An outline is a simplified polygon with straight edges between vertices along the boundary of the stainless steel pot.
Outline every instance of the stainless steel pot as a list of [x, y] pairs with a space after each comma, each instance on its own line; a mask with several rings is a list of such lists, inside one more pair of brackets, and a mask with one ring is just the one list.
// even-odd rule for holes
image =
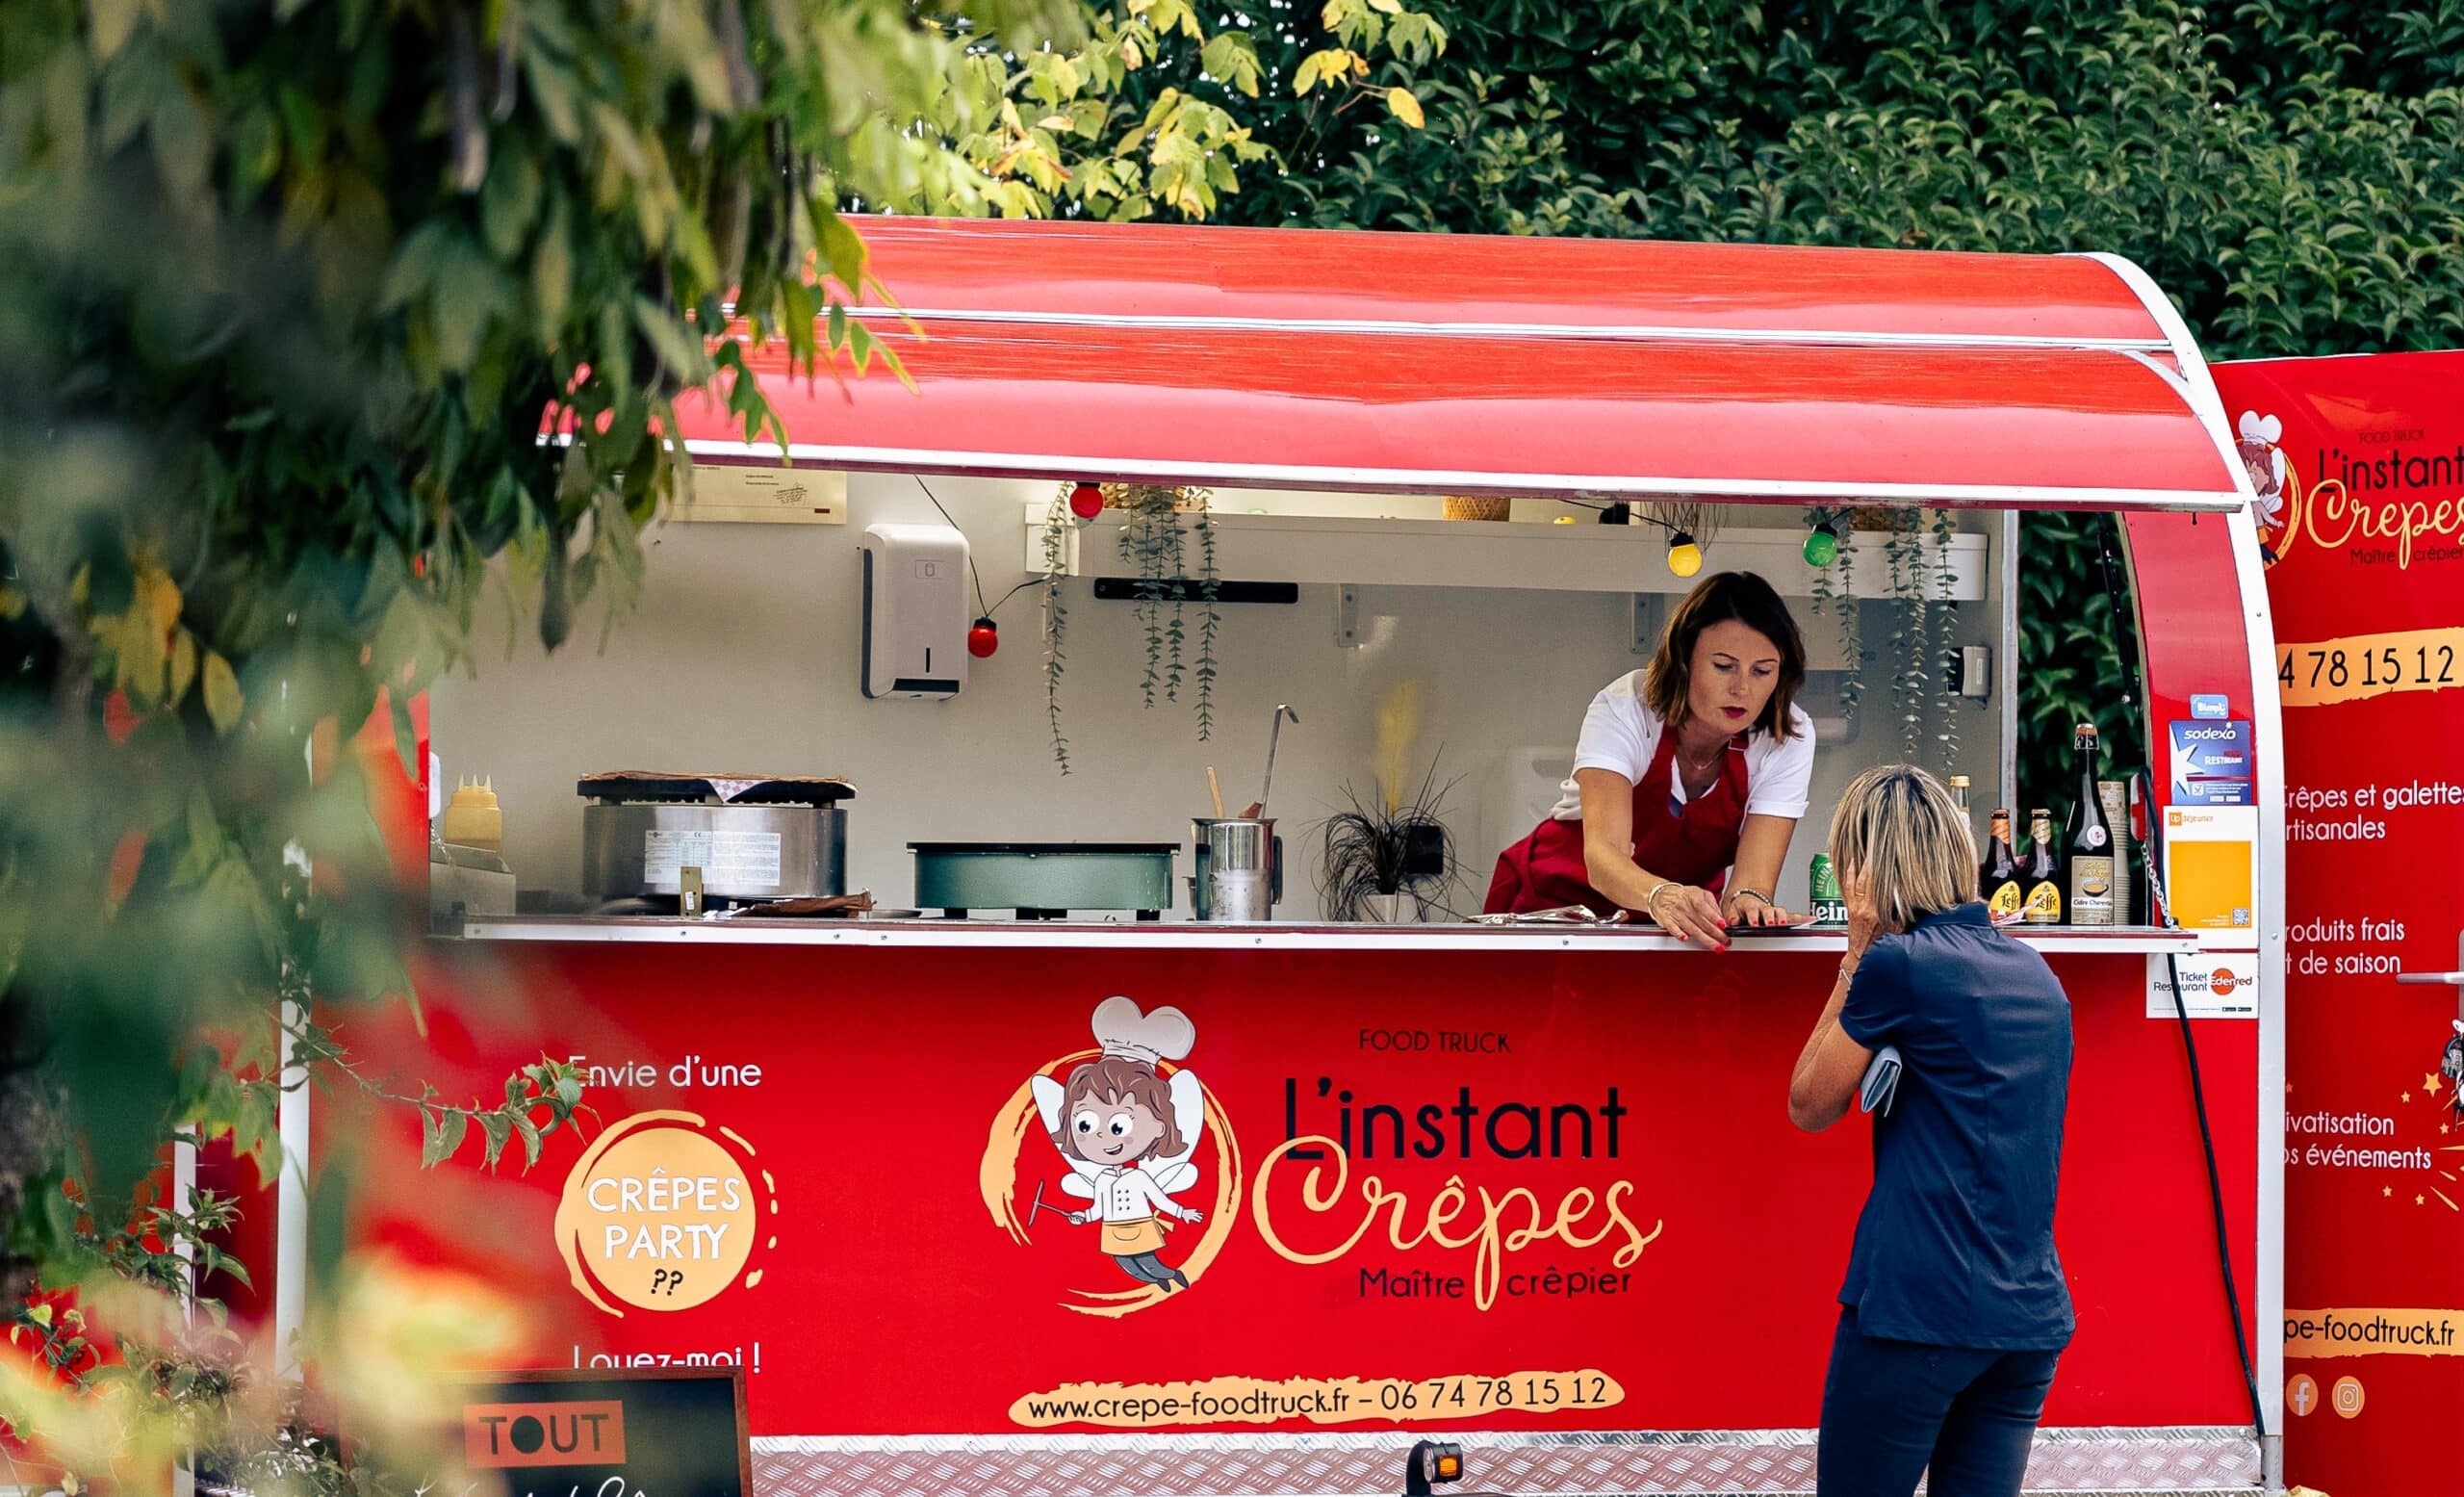
[[1199, 921], [1268, 922], [1283, 892], [1281, 839], [1274, 834], [1274, 818], [1197, 818], [1192, 822], [1194, 855], [1190, 895], [1194, 917]]

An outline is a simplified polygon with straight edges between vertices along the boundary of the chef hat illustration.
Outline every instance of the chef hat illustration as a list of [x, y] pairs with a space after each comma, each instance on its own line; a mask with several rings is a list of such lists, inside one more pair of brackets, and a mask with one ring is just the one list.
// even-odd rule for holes
[[1194, 1045], [1194, 1025], [1182, 1011], [1168, 1005], [1143, 1014], [1133, 999], [1116, 994], [1102, 1001], [1093, 1011], [1091, 1032], [1105, 1057], [1132, 1060], [1151, 1067], [1160, 1061], [1179, 1061], [1188, 1055]]
[[2246, 409], [2237, 422], [2237, 451], [2250, 476], [2254, 490], [2262, 502], [2272, 501], [2283, 491], [2286, 475], [2286, 462], [2278, 444], [2282, 435], [2282, 424], [2279, 418]]

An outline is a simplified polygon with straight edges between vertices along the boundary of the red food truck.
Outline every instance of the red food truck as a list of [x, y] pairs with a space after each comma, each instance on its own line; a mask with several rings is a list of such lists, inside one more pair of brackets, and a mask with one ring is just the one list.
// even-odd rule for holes
[[[1478, 1486], [1518, 1493], [1807, 1491], [1835, 1297], [1867, 1172], [1862, 1121], [1810, 1138], [1788, 1123], [1785, 1081], [1845, 941], [1821, 924], [1705, 952], [1641, 922], [1341, 921], [1309, 896], [1310, 811], [1373, 763], [1403, 681], [1460, 781], [1452, 833], [1476, 877], [1546, 800], [1593, 688], [1636, 665], [1693, 568], [1757, 570], [1808, 617], [1815, 766], [1779, 899], [1804, 909], [1831, 799], [1858, 769], [1909, 757], [1969, 777], [1984, 810], [2068, 807], [2070, 787], [2016, 783], [2020, 671], [2015, 627], [2026, 513], [2108, 523], [2138, 737], [2105, 745], [2109, 779], [2145, 764], [2143, 861], [2167, 893], [2140, 922], [2020, 924], [2066, 987], [2077, 1039], [2056, 1233], [2080, 1322], [2043, 1417], [2031, 1490], [2233, 1492], [2280, 1487], [2285, 832], [2277, 670], [2252, 472], [2196, 346], [2160, 289], [2124, 259], [1092, 224], [872, 220], [862, 228], [880, 289], [853, 313], [903, 365], [793, 381], [756, 349], [792, 445], [750, 444], [715, 402], [687, 415], [701, 507], [656, 531], [645, 602], [599, 655], [548, 664], [522, 651], [434, 692], [439, 780], [489, 774], [522, 896], [495, 913], [457, 912], [421, 972], [426, 1029], [347, 1016], [345, 1042], [454, 1097], [546, 1053], [583, 1067], [600, 1124], [524, 1172], [421, 1171], [410, 1121], [319, 1097], [316, 1138], [349, 1137], [381, 1187], [354, 1197], [357, 1251], [464, 1267], [526, 1307], [540, 1367], [742, 1366], [760, 1488], [861, 1497], [932, 1491], [1135, 1496], [1383, 1492], [1417, 1434], [1459, 1442]], [[1177, 861], [1206, 847], [1212, 760], [1242, 803], [1270, 712], [1280, 736], [1283, 902], [1265, 918], [1201, 920]], [[1050, 1141], [1075, 1073], [1116, 1059], [1142, 1068], [1167, 1128], [1116, 1213]], [[1142, 619], [1208, 606], [1215, 742], [1135, 710]], [[1207, 492], [1159, 522], [1210, 575], [1131, 578], [1158, 522], [1066, 498], [1086, 483]], [[1049, 594], [1070, 611], [1065, 681], [1019, 620]], [[867, 913], [765, 917], [761, 890], [874, 898]], [[954, 660], [951, 643], [1018, 582], [997, 653]], [[930, 664], [870, 677], [893, 630], [941, 639]], [[1056, 709], [1072, 746], [1067, 777], [1048, 754]]]

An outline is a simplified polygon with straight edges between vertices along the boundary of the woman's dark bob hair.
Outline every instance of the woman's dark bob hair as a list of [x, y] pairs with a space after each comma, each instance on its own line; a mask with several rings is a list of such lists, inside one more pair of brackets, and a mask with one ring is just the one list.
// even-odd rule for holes
[[1677, 607], [1646, 670], [1644, 704], [1671, 731], [1687, 721], [1691, 665], [1698, 637], [1707, 627], [1733, 619], [1765, 636], [1781, 658], [1774, 690], [1752, 730], [1768, 733], [1777, 740], [1787, 739], [1793, 701], [1806, 677], [1806, 657], [1802, 636], [1787, 607], [1767, 581], [1754, 573], [1724, 572], [1703, 579]]

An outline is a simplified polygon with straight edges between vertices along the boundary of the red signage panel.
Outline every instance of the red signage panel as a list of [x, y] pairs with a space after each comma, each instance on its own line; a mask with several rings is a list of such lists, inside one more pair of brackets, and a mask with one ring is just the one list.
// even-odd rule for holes
[[2464, 1406], [2464, 1120], [2458, 1105], [2458, 987], [2399, 984], [2397, 974], [2456, 970], [2464, 897], [2464, 352], [2261, 362], [2214, 370], [2259, 501], [2284, 714], [2288, 920], [2284, 1386], [2288, 1479], [2348, 1497], [2399, 1497], [2455, 1488], [2451, 1432]]

